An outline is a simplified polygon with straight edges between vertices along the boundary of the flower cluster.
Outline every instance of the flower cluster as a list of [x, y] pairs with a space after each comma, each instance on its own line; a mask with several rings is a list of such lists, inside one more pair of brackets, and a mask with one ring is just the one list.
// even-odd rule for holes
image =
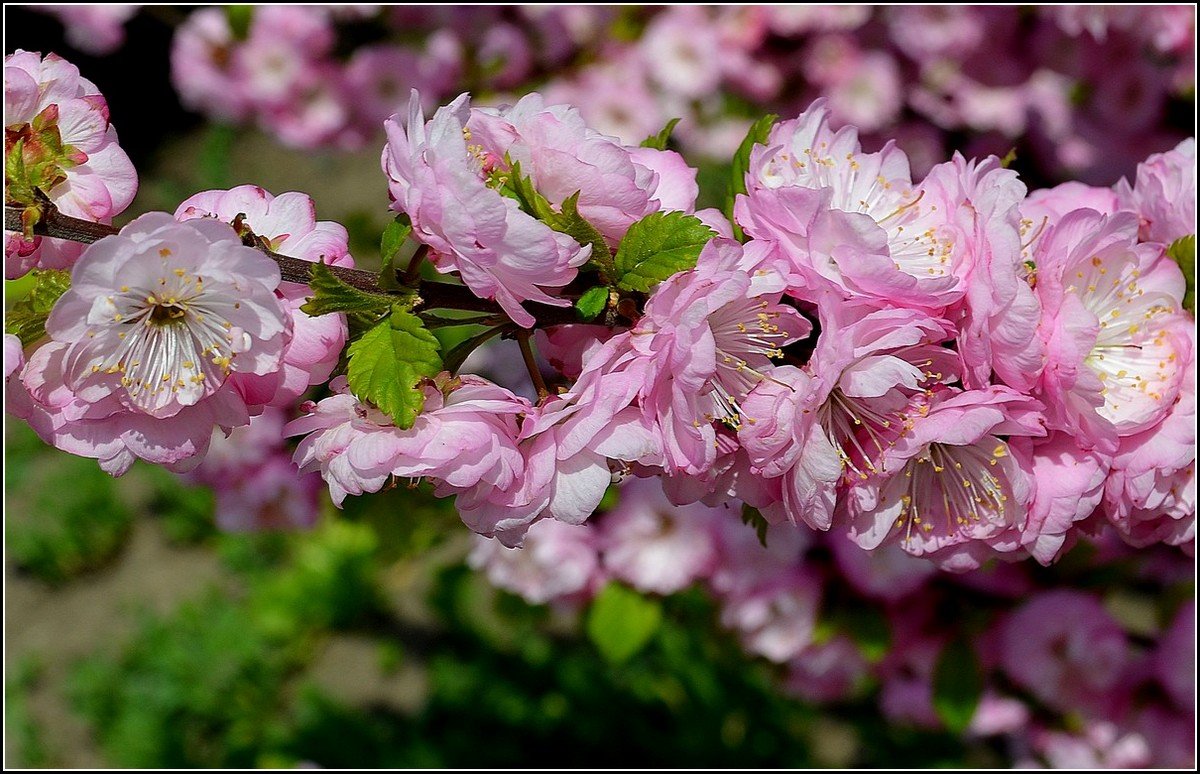
[[137, 189], [137, 175], [128, 157], [119, 146], [105, 99], [93, 83], [81, 77], [76, 67], [60, 57], [19, 50], [4, 58], [6, 167], [5, 205], [26, 207], [23, 220], [25, 233], [5, 231], [5, 278], [18, 278], [36, 267], [68, 269], [84, 248], [77, 243], [33, 235], [35, 206], [45, 197], [65, 214], [106, 224], [130, 204]]
[[[499, 8], [442, 6], [387, 9], [259, 8], [245, 20], [236, 12], [198, 10], [186, 19], [174, 41], [173, 76], [184, 103], [220, 120], [254, 121], [289, 145], [357, 147], [377, 133], [381, 120], [402, 107], [412, 87], [434, 101], [464, 90], [505, 94], [539, 84], [552, 102], [579, 104], [590, 124], [631, 144], [656, 131], [670, 118], [681, 118], [678, 139], [690, 153], [718, 158], [732, 154], [756, 112], [791, 113], [823, 96], [836, 122], [858, 125], [872, 149], [894, 137], [911, 156], [920, 175], [942, 159], [956, 132], [971, 132], [970, 155], [1003, 154], [1013, 147], [1051, 178], [1071, 176], [1094, 182], [1113, 180], [1150, 152], [1164, 149], [1181, 139], [1165, 126], [1172, 101], [1194, 89], [1195, 17], [1184, 7], [1074, 9], [1050, 8], [1026, 15], [1015, 8], [782, 8], [778, 7], [623, 9], [597, 7]], [[89, 24], [97, 41], [112, 38], [115, 18], [72, 19], [73, 25]], [[396, 41], [365, 44], [344, 61], [333, 50], [356, 39]], [[408, 43], [414, 31], [423, 33], [423, 45]], [[1113, 60], [1129, 64], [1114, 72]]]
[[[1162, 623], [1148, 629], [1132, 620], [1115, 618], [1099, 594], [1047, 584], [1023, 565], [1003, 565], [987, 573], [944, 575], [892, 545], [867, 554], [841, 535], [770, 528], [765, 549], [725, 506], [673, 506], [652, 482], [640, 480], [622, 488], [617, 506], [592, 523], [574, 526], [550, 520], [533, 525], [521, 550], [477, 537], [468, 561], [496, 586], [535, 604], [550, 604], [567, 615], [580, 609], [611, 581], [651, 594], [673, 594], [699, 583], [717, 600], [720, 624], [737, 637], [745, 652], [772, 662], [782, 690], [817, 706], [866, 699], [875, 701], [884, 717], [895, 725], [934, 730], [946, 727], [934, 704], [934, 674], [942, 652], [966, 631], [970, 632], [984, 685], [965, 734], [1003, 745], [1009, 758], [1026, 766], [1155, 767], [1191, 766], [1194, 737], [1194, 603], [1162, 603]], [[1193, 573], [1189, 558], [1159, 548], [1154, 584], [1159, 599]], [[1087, 568], [1112, 572], [1135, 551], [1117, 540], [1096, 541]]]

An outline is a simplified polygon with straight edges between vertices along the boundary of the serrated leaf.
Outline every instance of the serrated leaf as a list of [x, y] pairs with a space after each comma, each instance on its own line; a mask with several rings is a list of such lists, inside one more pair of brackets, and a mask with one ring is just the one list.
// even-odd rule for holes
[[44, 337], [46, 320], [55, 303], [70, 286], [70, 275], [67, 271], [48, 269], [38, 269], [30, 273], [35, 282], [27, 295], [15, 302], [5, 315], [5, 332], [18, 336], [23, 346], [28, 346]]
[[634, 223], [629, 229], [618, 248], [614, 261], [617, 285], [625, 289], [647, 292], [660, 282], [677, 273], [694, 267], [698, 256], [706, 243], [717, 234], [696, 217], [678, 211], [653, 213]]
[[556, 211], [547, 199], [535, 190], [530, 176], [524, 175], [519, 162], [511, 162], [504, 184], [499, 188], [501, 193], [514, 199], [520, 204], [522, 210], [545, 223], [553, 230], [566, 234], [582, 245], [592, 245], [590, 262], [599, 269], [606, 279], [610, 279], [612, 271], [612, 254], [603, 236], [596, 227], [580, 215], [577, 208], [580, 192], [576, 192], [562, 202], [560, 211]]
[[932, 703], [938, 716], [952, 733], [961, 734], [967, 729], [977, 709], [983, 690], [983, 680], [980, 663], [971, 645], [965, 638], [960, 636], [948, 643], [939, 656], [933, 672]]
[[769, 525], [767, 521], [757, 509], [752, 507], [747, 504], [743, 504], [742, 508], [741, 517], [742, 523], [753, 527], [760, 543], [765, 549], [767, 546], [767, 536]]
[[646, 646], [660, 627], [662, 616], [661, 606], [657, 600], [648, 598], [629, 588], [611, 581], [594, 600], [588, 613], [586, 627], [589, 638], [609, 663], [618, 664], [626, 662]]
[[597, 267], [606, 278], [612, 273], [612, 254], [603, 236], [596, 227], [580, 215], [577, 208], [580, 193], [578, 191], [563, 201], [560, 213], [550, 215], [542, 219], [553, 229], [568, 235], [582, 245], [590, 245], [592, 249], [590, 263]]
[[681, 119], [677, 117], [669, 120], [661, 131], [656, 134], [649, 136], [640, 143], [640, 147], [652, 148], [658, 150], [665, 150], [675, 126], [679, 123]]
[[1197, 237], [1193, 234], [1178, 239], [1167, 248], [1167, 255], [1178, 264], [1185, 278], [1186, 287], [1182, 305], [1187, 311], [1195, 313], [1195, 266], [1196, 244]]
[[313, 263], [309, 285], [313, 293], [301, 307], [302, 312], [312, 317], [338, 312], [357, 315], [378, 316], [389, 310], [397, 300], [394, 296], [367, 292], [351, 286], [340, 279], [323, 263]]
[[610, 292], [607, 286], [597, 286], [588, 290], [577, 300], [575, 306], [582, 320], [591, 320], [598, 316], [606, 307]]
[[746, 193], [745, 176], [749, 167], [749, 157], [754, 146], [766, 143], [772, 127], [778, 118], [776, 114], [768, 114], [752, 124], [734, 156], [731, 164], [729, 185], [727, 191], [725, 213], [732, 226], [735, 237], [740, 241], [745, 241], [745, 235], [734, 219], [734, 206], [737, 195]]
[[382, 235], [380, 248], [382, 260], [382, 267], [380, 271], [380, 286], [386, 289], [393, 289], [399, 286], [396, 277], [395, 258], [411, 233], [412, 227], [409, 217], [402, 212], [386, 227]]
[[435, 376], [442, 368], [437, 338], [422, 325], [419, 318], [402, 308], [394, 307], [389, 317], [369, 330], [348, 348], [349, 362], [347, 376], [351, 391], [361, 400], [368, 401], [390, 416], [401, 429], [410, 428], [423, 407], [424, 394], [417, 386], [423, 378]]

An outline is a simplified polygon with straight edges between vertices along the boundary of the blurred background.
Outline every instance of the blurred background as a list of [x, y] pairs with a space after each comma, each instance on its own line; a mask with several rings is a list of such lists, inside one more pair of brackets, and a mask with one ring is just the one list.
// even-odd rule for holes
[[[588, 597], [534, 605], [480, 552], [451, 510], [422, 487], [394, 489], [335, 509], [314, 483], [263, 478], [255, 498], [222, 490], [221, 478], [181, 477], [142, 465], [115, 481], [89, 461], [48, 449], [20, 422], [5, 420], [6, 765], [35, 767], [170, 766], [824, 766], [1191, 765], [1195, 701], [1179, 700], [1158, 672], [1165, 640], [1194, 598], [1194, 561], [1176, 549], [1082, 544], [1050, 570], [1023, 565], [957, 578], [924, 574], [899, 595], [871, 587], [820, 540], [801, 549], [822, 590], [802, 659], [776, 664], [738, 634], [703, 583], [670, 595], [638, 595], [619, 611], [615, 634], [594, 634]], [[317, 14], [312, 30], [279, 24], [252, 7], [47, 10], [6, 5], [7, 46], [66, 56], [106, 96], [122, 145], [140, 172], [139, 196], [117, 224], [149, 210], [168, 210], [196, 191], [245, 184], [312, 195], [320, 218], [346, 224], [359, 266], [377, 267], [379, 236], [388, 221], [386, 180], [379, 171], [380, 123], [418, 87], [429, 108], [466, 90], [495, 103], [534, 89], [579, 106], [592, 126], [634, 144], [680, 117], [671, 144], [700, 170], [701, 207], [721, 204], [730, 156], [752, 121], [768, 111], [791, 117], [823, 95], [839, 123], [855, 123], [870, 150], [893, 138], [911, 155], [915, 179], [952, 152], [1006, 155], [1032, 188], [1074, 179], [1107, 186], [1194, 132], [1194, 8], [604, 8], [349, 7]], [[1065, 586], [1100, 601], [1129, 650], [1121, 713], [1057, 705], [1003, 670], [984, 644], [948, 688], [936, 675], [959, 631], [987, 640], [1030, 595]], [[6, 283], [6, 304], [25, 290], [18, 281]]]

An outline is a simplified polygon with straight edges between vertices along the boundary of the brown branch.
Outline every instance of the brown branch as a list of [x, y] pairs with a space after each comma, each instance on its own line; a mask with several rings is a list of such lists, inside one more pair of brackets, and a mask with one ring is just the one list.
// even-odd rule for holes
[[[507, 316], [496, 302], [476, 297], [467, 287], [450, 283], [421, 280], [416, 285], [419, 305], [424, 309], [452, 309]], [[75, 218], [62, 213], [47, 201], [43, 206], [41, 220], [33, 227], [36, 235], [90, 244], [119, 232], [116, 227]], [[255, 246], [278, 264], [284, 281], [306, 284], [311, 280], [312, 262], [276, 253], [259, 245]], [[379, 285], [376, 274], [368, 271], [332, 266], [328, 266], [330, 272], [347, 284], [359, 290], [380, 294], [391, 293]], [[527, 304], [527, 309], [534, 315], [538, 328], [581, 322], [572, 308]], [[7, 231], [22, 232], [21, 207], [5, 205], [5, 227]]]
[[539, 399], [547, 398], [550, 394], [541, 373], [532, 349], [531, 338], [531, 330], [520, 330], [516, 335], [527, 370], [536, 389]]

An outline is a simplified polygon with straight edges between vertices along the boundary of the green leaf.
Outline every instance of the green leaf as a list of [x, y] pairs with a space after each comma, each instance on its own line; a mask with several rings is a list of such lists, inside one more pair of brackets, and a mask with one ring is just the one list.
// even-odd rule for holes
[[680, 122], [681, 118], [671, 118], [661, 131], [654, 135], [650, 135], [640, 143], [640, 147], [652, 148], [658, 150], [665, 150], [674, 128]]
[[624, 663], [646, 646], [659, 628], [662, 620], [662, 610], [658, 601], [648, 598], [629, 588], [611, 581], [601, 592], [592, 604], [587, 617], [586, 628], [589, 637], [606, 661], [615, 664]]
[[200, 184], [207, 189], [220, 189], [230, 187], [232, 176], [231, 160], [238, 134], [237, 128], [228, 124], [213, 124], [204, 132], [196, 163], [198, 169]]
[[768, 114], [752, 124], [734, 156], [732, 162], [726, 200], [725, 213], [733, 227], [734, 236], [740, 241], [745, 241], [744, 233], [734, 219], [734, 206], [737, 195], [746, 193], [745, 175], [749, 167], [749, 158], [754, 145], [765, 145], [772, 127], [778, 118], [776, 114]]
[[766, 549], [767, 543], [767, 536], [769, 524], [759, 511], [747, 504], [743, 504], [741, 516], [742, 523], [753, 527], [761, 545]]
[[983, 689], [983, 682], [981, 666], [975, 653], [968, 641], [961, 636], [949, 642], [940, 655], [933, 671], [933, 705], [938, 716], [952, 733], [961, 734], [967, 729], [977, 709]]
[[1193, 234], [1178, 239], [1168, 247], [1167, 253], [1179, 266], [1184, 276], [1186, 284], [1186, 289], [1183, 301], [1183, 307], [1190, 312], [1195, 313], [1195, 279], [1196, 275], [1195, 262], [1197, 237]]
[[653, 213], [634, 223], [629, 229], [618, 248], [614, 263], [617, 284], [624, 289], [648, 292], [658, 283], [677, 273], [694, 267], [703, 246], [717, 234], [697, 218], [678, 211]]
[[605, 286], [597, 286], [586, 291], [576, 302], [577, 311], [583, 320], [591, 320], [598, 316], [605, 308], [609, 299], [610, 289]]
[[518, 201], [522, 210], [544, 222], [555, 231], [569, 235], [579, 244], [592, 246], [590, 261], [604, 274], [606, 279], [611, 279], [612, 267], [612, 254], [603, 236], [596, 227], [579, 214], [577, 207], [580, 192], [576, 192], [563, 201], [560, 211], [556, 212], [550, 202], [535, 189], [529, 176], [523, 175], [519, 162], [512, 162], [499, 191], [503, 194]]
[[399, 286], [396, 276], [395, 258], [411, 233], [412, 227], [409, 217], [402, 212], [387, 226], [382, 235], [380, 248], [382, 260], [382, 267], [380, 271], [380, 286], [386, 289], [394, 289]]
[[418, 386], [423, 378], [435, 376], [442, 368], [437, 339], [422, 324], [418, 317], [398, 306], [392, 310], [388, 319], [379, 323], [350, 345], [348, 351], [349, 361], [347, 377], [352, 392], [361, 400], [369, 401], [391, 417], [401, 429], [410, 428], [423, 407], [424, 395]]
[[15, 302], [5, 315], [5, 332], [18, 336], [23, 346], [28, 346], [45, 336], [45, 323], [50, 312], [57, 300], [70, 286], [70, 275], [67, 271], [48, 269], [39, 269], [31, 272], [35, 283], [26, 296]]
[[390, 309], [397, 300], [395, 296], [367, 292], [349, 285], [335, 275], [325, 263], [313, 263], [309, 285], [313, 293], [301, 307], [302, 312], [313, 317], [331, 313], [360, 314], [377, 317]]
[[1001, 167], [1006, 169], [1011, 167], [1012, 163], [1016, 161], [1017, 157], [1017, 152], [1015, 147], [1012, 147], [1000, 160]]
[[461, 342], [455, 346], [445, 356], [443, 362], [443, 369], [456, 374], [469, 355], [479, 346], [499, 334], [512, 329], [512, 326], [498, 326], [486, 330]]

